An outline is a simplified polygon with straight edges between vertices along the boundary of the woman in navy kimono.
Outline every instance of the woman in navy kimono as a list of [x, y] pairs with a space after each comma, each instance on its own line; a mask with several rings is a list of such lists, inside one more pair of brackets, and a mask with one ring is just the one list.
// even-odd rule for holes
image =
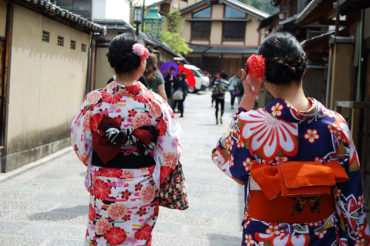
[[[369, 245], [369, 227], [367, 223], [360, 177], [360, 165], [348, 125], [341, 115], [325, 107], [315, 99], [306, 97], [302, 87], [303, 78], [306, 71], [307, 59], [304, 51], [296, 39], [288, 33], [277, 33], [263, 40], [257, 54], [249, 58], [246, 66], [242, 71], [244, 94], [239, 108], [232, 121], [230, 130], [221, 137], [212, 153], [213, 162], [226, 174], [245, 187], [246, 203], [243, 224], [243, 245]], [[262, 82], [275, 99], [264, 108], [253, 110], [253, 104]]]

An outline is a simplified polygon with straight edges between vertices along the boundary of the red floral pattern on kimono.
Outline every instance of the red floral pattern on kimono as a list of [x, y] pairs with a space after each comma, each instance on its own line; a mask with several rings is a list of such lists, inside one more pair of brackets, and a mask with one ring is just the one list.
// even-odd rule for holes
[[[78, 157], [87, 167], [87, 172], [85, 182], [86, 187], [90, 193], [89, 218], [88, 227], [86, 235], [86, 245], [150, 245], [151, 239], [151, 232], [158, 217], [158, 191], [161, 177], [169, 174], [168, 170], [174, 170], [181, 152], [179, 141], [181, 129], [177, 120], [168, 104], [158, 95], [148, 90], [139, 82], [133, 85], [124, 86], [114, 81], [110, 83], [104, 88], [88, 93], [72, 122], [71, 129], [71, 138], [74, 149]], [[104, 168], [92, 165], [92, 130], [96, 131], [98, 125], [103, 116], [107, 116], [115, 121], [120, 128], [137, 128], [150, 124], [160, 131], [154, 151], [149, 153], [155, 159], [155, 166], [147, 168], [130, 169]], [[135, 149], [131, 149], [127, 152], [138, 151]]]
[[[246, 186], [246, 204], [243, 222], [243, 234], [242, 245], [275, 245], [282, 246], [327, 245], [331, 246], [338, 245], [370, 245], [370, 229], [366, 220], [361, 183], [361, 179], [358, 156], [347, 123], [340, 114], [326, 108], [319, 102], [312, 98], [308, 98], [312, 106], [307, 112], [301, 112], [282, 99], [276, 99], [264, 108], [245, 112], [241, 107], [234, 117], [229, 131], [221, 137], [212, 153], [213, 162], [226, 174], [239, 183]], [[347, 173], [349, 181], [336, 184], [333, 189], [332, 195], [335, 202], [335, 212], [325, 219], [311, 223], [275, 223], [254, 219], [248, 213], [248, 203], [252, 184], [250, 181], [252, 161], [256, 161], [264, 165], [277, 165], [289, 161], [317, 161], [324, 165], [330, 161], [338, 161]]]

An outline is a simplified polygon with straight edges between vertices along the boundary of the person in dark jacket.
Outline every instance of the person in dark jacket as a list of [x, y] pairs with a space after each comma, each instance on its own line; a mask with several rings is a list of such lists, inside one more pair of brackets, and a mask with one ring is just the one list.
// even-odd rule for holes
[[[216, 124], [220, 123], [221, 124], [223, 123], [222, 119], [223, 113], [224, 115], [225, 96], [225, 92], [226, 92], [229, 85], [228, 81], [226, 80], [228, 76], [228, 73], [224, 71], [223, 70], [220, 74], [220, 79], [218, 79], [214, 82], [212, 90], [212, 99], [214, 99], [216, 103], [215, 110]], [[219, 105], [220, 107], [220, 116], [218, 119]]]
[[180, 112], [180, 117], [183, 117], [184, 110], [184, 106], [183, 104], [185, 100], [188, 90], [188, 84], [187, 86], [186, 76], [185, 72], [181, 72], [179, 75], [179, 79], [175, 81], [174, 86], [174, 93], [178, 90], [182, 90], [183, 94], [183, 99], [181, 100], [174, 100], [173, 110], [177, 109], [176, 108], [177, 105]]
[[165, 83], [165, 89], [168, 100], [169, 105], [172, 107], [173, 105], [172, 95], [174, 91], [174, 83], [175, 83], [177, 79], [175, 75], [175, 67], [171, 67], [170, 69], [170, 73], [166, 75], [165, 79], [164, 77]]

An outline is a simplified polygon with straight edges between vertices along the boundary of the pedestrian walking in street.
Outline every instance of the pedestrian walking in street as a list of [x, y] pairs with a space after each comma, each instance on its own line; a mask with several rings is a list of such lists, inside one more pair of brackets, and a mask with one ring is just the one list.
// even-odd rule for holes
[[146, 68], [144, 73], [144, 77], [145, 77], [148, 83], [150, 89], [157, 93], [164, 99], [167, 101], [167, 98], [165, 88], [165, 82], [162, 74], [161, 73], [158, 69], [158, 62], [157, 58], [155, 54], [150, 54], [150, 55], [147, 60], [147, 63]]
[[[184, 102], [188, 92], [188, 85], [186, 79], [186, 74], [185, 72], [181, 72], [178, 77], [179, 77], [179, 79], [175, 81], [174, 88], [174, 103], [173, 110], [177, 110], [176, 109], [177, 106], [180, 113], [180, 117], [183, 117], [184, 111]], [[179, 96], [176, 95], [179, 94]]]
[[[213, 161], [224, 173], [245, 186], [246, 206], [243, 222], [243, 236], [242, 245], [313, 245], [317, 246], [340, 245], [369, 245], [370, 231], [366, 218], [361, 182], [361, 176], [358, 158], [348, 125], [340, 114], [325, 107], [315, 99], [306, 97], [302, 85], [307, 63], [306, 55], [299, 43], [293, 36], [287, 33], [277, 33], [268, 37], [262, 42], [257, 55], [253, 55], [248, 59], [246, 67], [242, 71], [244, 94], [237, 114], [232, 121], [230, 131], [221, 138], [212, 154]], [[266, 88], [276, 99], [264, 108], [251, 110], [262, 81]]]
[[87, 172], [85, 184], [90, 194], [89, 214], [86, 236], [86, 245], [151, 245], [151, 233], [158, 217], [159, 205], [158, 195], [160, 185], [177, 165], [181, 150], [179, 142], [180, 127], [170, 107], [163, 98], [149, 90], [137, 81], [144, 72], [149, 52], [141, 43], [135, 35], [130, 33], [125, 33], [117, 36], [111, 41], [107, 55], [109, 63], [116, 73], [116, 80], [101, 88], [88, 93], [72, 122], [71, 131], [72, 144], [78, 157], [87, 167]]
[[166, 94], [168, 101], [169, 104], [172, 108], [174, 103], [172, 97], [174, 90], [174, 84], [175, 84], [177, 79], [175, 75], [175, 67], [171, 67], [170, 70], [169, 75], [168, 73], [164, 79], [165, 81], [165, 88]]
[[[223, 71], [220, 74], [220, 78], [216, 80], [215, 81], [212, 88], [212, 100], [215, 100], [215, 110], [216, 124], [221, 123], [219, 124], [223, 124], [222, 117], [224, 113], [225, 99], [225, 94], [229, 85], [228, 81], [226, 80], [228, 76], [227, 72]], [[220, 117], [218, 117], [219, 107], [220, 109]]]
[[[210, 79], [209, 88], [212, 89], [215, 82], [217, 80], [220, 78], [220, 73], [218, 73]], [[212, 108], [215, 101], [215, 97], [212, 93], [211, 100], [211, 106]]]
[[234, 73], [232, 77], [229, 80], [229, 86], [228, 88], [230, 93], [231, 103], [231, 109], [235, 108], [234, 107], [235, 98], [239, 95], [240, 91], [238, 90], [237, 86], [240, 80], [237, 74], [238, 73]]

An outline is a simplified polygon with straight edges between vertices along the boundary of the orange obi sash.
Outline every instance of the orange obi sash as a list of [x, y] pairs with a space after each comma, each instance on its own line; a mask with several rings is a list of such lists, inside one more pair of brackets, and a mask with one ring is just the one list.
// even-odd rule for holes
[[334, 212], [334, 202], [331, 193], [331, 188], [338, 183], [347, 181], [349, 178], [344, 169], [337, 161], [333, 161], [323, 164], [319, 162], [313, 162], [291, 161], [275, 166], [267, 166], [254, 161], [251, 168], [250, 188], [251, 190], [248, 208], [248, 214], [253, 218], [270, 222], [278, 222], [295, 223], [312, 222], [324, 219]]

